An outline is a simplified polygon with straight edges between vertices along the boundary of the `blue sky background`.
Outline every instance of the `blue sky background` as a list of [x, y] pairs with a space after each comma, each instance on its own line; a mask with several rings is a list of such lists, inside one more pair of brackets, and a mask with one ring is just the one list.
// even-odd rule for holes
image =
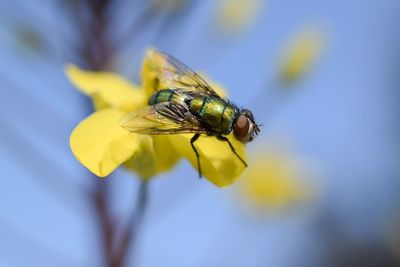
[[[272, 0], [266, 1], [253, 23], [244, 31], [231, 35], [223, 35], [215, 25], [216, 0], [197, 1], [190, 10], [169, 20], [165, 14], [152, 18], [139, 26], [115, 61], [115, 69], [133, 81], [138, 81], [140, 64], [145, 47], [152, 46], [174, 55], [193, 68], [203, 70], [213, 79], [223, 84], [229, 91], [230, 99], [255, 111], [255, 116], [264, 126], [261, 141], [248, 145], [250, 153], [260, 144], [281, 139], [288, 140], [296, 154], [312, 159], [319, 172], [317, 184], [321, 187], [321, 195], [316, 204], [291, 209], [280, 214], [268, 214], [254, 218], [238, 207], [233, 189], [218, 189], [205, 180], [198, 180], [196, 173], [187, 162], [182, 162], [173, 172], [161, 175], [151, 183], [149, 207], [142, 230], [138, 237], [135, 263], [140, 266], [327, 266], [337, 246], [356, 250], [373, 247], [375, 252], [388, 251], [384, 244], [384, 234], [392, 220], [399, 216], [399, 154], [398, 77], [400, 54], [400, 2], [393, 0], [318, 1]], [[76, 37], [66, 13], [58, 1], [0, 1], [0, 155], [1, 173], [0, 200], [0, 266], [101, 266], [93, 212], [88, 202], [87, 192], [94, 178], [72, 155], [68, 142], [70, 133], [77, 123], [90, 113], [90, 102], [70, 85], [63, 73], [63, 66], [69, 62], [78, 63], [71, 47]], [[282, 103], [275, 104], [272, 91], [280, 85], [275, 81], [280, 54], [284, 45], [297, 32], [310, 24], [317, 25], [326, 32], [327, 46], [315, 67], [294, 86], [292, 95]], [[133, 175], [118, 169], [108, 182], [112, 184], [114, 216], [123, 216], [131, 209], [139, 182]], [[142, 12], [144, 3], [120, 1], [114, 8], [120, 13], [115, 21], [115, 36], [119, 36]], [[29, 26], [41, 36], [43, 43], [38, 53], [21, 43], [20, 30]], [[272, 117], [269, 106], [280, 109]], [[254, 96], [263, 96], [262, 101], [254, 101]]]

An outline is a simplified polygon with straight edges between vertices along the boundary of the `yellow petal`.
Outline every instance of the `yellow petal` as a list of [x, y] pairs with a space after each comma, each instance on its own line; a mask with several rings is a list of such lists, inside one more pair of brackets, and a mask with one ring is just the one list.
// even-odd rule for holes
[[108, 175], [137, 151], [139, 145], [137, 135], [129, 132], [120, 127], [119, 122], [124, 113], [116, 109], [109, 109], [98, 111], [82, 121], [73, 131], [70, 138], [70, 144], [72, 151], [77, 159], [92, 172], [98, 176], [103, 177]]
[[[200, 162], [203, 176], [216, 185], [222, 187], [232, 184], [240, 175], [245, 168], [243, 164], [232, 152], [227, 142], [220, 141], [214, 137], [201, 136], [195, 143], [195, 145], [200, 155]], [[169, 136], [176, 150], [189, 160], [192, 166], [197, 170], [197, 160], [194, 152], [190, 144], [190, 140], [193, 135], [186, 134], [184, 135], [173, 135]], [[229, 139], [238, 154], [245, 160], [246, 160], [245, 148], [243, 144], [238, 141], [230, 135]]]
[[125, 111], [134, 111], [146, 105], [147, 100], [147, 96], [145, 95], [143, 90], [116, 74], [108, 72], [96, 72], [81, 70], [77, 66], [69, 64], [66, 68], [66, 73], [73, 85], [77, 87], [77, 89], [87, 95], [92, 96], [94, 106], [96, 110], [103, 109], [110, 107], [116, 107]]
[[180, 157], [173, 147], [168, 139], [164, 136], [160, 136], [138, 135], [140, 142], [139, 148], [136, 152], [124, 165], [127, 168], [133, 171], [138, 174], [141, 178], [146, 180], [162, 172], [170, 170], [177, 162]]
[[[141, 75], [143, 88], [146, 92], [147, 96], [152, 95], [157, 90], [169, 88], [169, 86], [163, 83], [159, 78], [162, 74], [162, 68], [174, 68], [166, 62], [165, 58], [161, 56], [155, 49], [149, 48], [146, 52], [143, 62]], [[226, 96], [226, 93], [222, 86], [215, 82], [209, 80], [207, 76], [202, 73], [199, 73], [202, 78], [207, 81], [207, 82], [215, 91], [219, 96], [224, 97]]]
[[157, 157], [158, 171], [165, 171], [169, 170], [177, 163], [180, 158], [180, 156], [175, 148], [171, 142], [170, 138], [167, 137], [169, 136], [152, 136], [153, 141], [153, 145], [156, 156]]
[[93, 93], [92, 97], [95, 109], [97, 110], [104, 109], [110, 107], [114, 107], [122, 110], [128, 112], [134, 111], [146, 106], [148, 97], [145, 95], [143, 90], [136, 89], [132, 89], [120, 87], [115, 87], [110, 89], [108, 88], [103, 88]]
[[164, 84], [161, 83], [158, 77], [160, 72], [160, 68], [165, 64], [165, 60], [156, 54], [156, 50], [152, 48], [148, 48], [145, 54], [142, 65], [141, 73], [142, 85], [148, 96], [152, 95], [156, 91], [161, 89], [166, 88]]

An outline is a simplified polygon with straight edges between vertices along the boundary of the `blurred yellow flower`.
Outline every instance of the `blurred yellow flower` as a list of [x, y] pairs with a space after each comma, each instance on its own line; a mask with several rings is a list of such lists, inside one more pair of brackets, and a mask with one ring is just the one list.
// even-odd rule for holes
[[250, 24], [260, 10], [262, 5], [263, 0], [220, 0], [220, 5], [217, 14], [217, 22], [221, 29], [227, 32], [236, 32], [243, 29]]
[[288, 43], [284, 50], [283, 55], [281, 62], [281, 72], [282, 78], [287, 82], [293, 82], [299, 79], [304, 73], [310, 69], [313, 64], [320, 55], [325, 43], [325, 37], [322, 32], [314, 27], [309, 26], [304, 29], [296, 34]]
[[[77, 126], [73, 131], [70, 138], [70, 145], [73, 153], [82, 164], [95, 174], [101, 177], [107, 176], [121, 164], [137, 173], [143, 179], [147, 179], [161, 172], [169, 170], [175, 165], [182, 155], [189, 160], [193, 167], [197, 168], [196, 158], [190, 144], [191, 135], [168, 135], [158, 136], [140, 135], [129, 132], [120, 126], [120, 121], [123, 116], [130, 112], [136, 111], [146, 106], [150, 95], [163, 86], [157, 77], [157, 73], [165, 62], [158, 58], [152, 49], [149, 49], [144, 60], [142, 70], [142, 87], [135, 85], [115, 74], [107, 72], [92, 72], [82, 70], [73, 65], [67, 66], [66, 73], [72, 83], [83, 93], [91, 97], [96, 111]], [[234, 182], [244, 169], [243, 165], [232, 153], [230, 149], [225, 143], [210, 137], [201, 137], [196, 144], [200, 157], [203, 175], [210, 181], [218, 186], [226, 186]], [[233, 138], [229, 137], [240, 155], [245, 158], [244, 146]]]
[[254, 154], [254, 160], [250, 161], [249, 167], [244, 173], [239, 184], [238, 184], [241, 196], [250, 204], [256, 208], [262, 209], [266, 208], [273, 209], [279, 209], [287, 207], [292, 204], [312, 200], [315, 196], [315, 191], [312, 187], [301, 182], [305, 172], [301, 168], [301, 164], [290, 154], [281, 149], [268, 149], [268, 151]]

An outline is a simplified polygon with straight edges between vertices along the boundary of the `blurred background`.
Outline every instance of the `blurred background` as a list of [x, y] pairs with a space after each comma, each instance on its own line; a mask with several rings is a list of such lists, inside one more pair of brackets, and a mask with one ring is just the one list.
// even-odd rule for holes
[[[0, 266], [318, 266], [400, 266], [399, 131], [398, 98], [400, 57], [400, 3], [395, 0], [318, 1], [314, 0], [164, 0], [74, 0], [10, 1], [0, 0], [0, 158], [1, 170], [0, 203]], [[146, 208], [139, 226], [132, 227], [132, 240], [125, 250], [126, 256], [122, 263], [109, 261], [111, 252], [126, 229], [130, 229], [129, 219], [136, 203], [140, 181], [135, 175], [121, 168], [104, 180], [94, 176], [74, 158], [69, 146], [69, 135], [76, 125], [93, 111], [91, 101], [71, 86], [64, 73], [64, 67], [68, 62], [90, 70], [111, 70], [138, 84], [142, 58], [147, 47], [153, 47], [171, 54], [225, 87], [231, 100], [252, 110], [262, 127], [262, 134], [247, 146], [250, 166], [233, 186], [221, 190], [204, 179], [198, 180], [196, 172], [185, 159], [170, 172], [159, 175], [150, 181]]]

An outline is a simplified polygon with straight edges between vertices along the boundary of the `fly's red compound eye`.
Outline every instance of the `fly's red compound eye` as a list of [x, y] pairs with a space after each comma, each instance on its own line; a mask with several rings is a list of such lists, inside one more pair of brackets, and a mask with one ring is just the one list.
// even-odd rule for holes
[[248, 142], [250, 138], [250, 122], [247, 116], [241, 114], [236, 121], [233, 129], [234, 135], [236, 139], [242, 142]]

